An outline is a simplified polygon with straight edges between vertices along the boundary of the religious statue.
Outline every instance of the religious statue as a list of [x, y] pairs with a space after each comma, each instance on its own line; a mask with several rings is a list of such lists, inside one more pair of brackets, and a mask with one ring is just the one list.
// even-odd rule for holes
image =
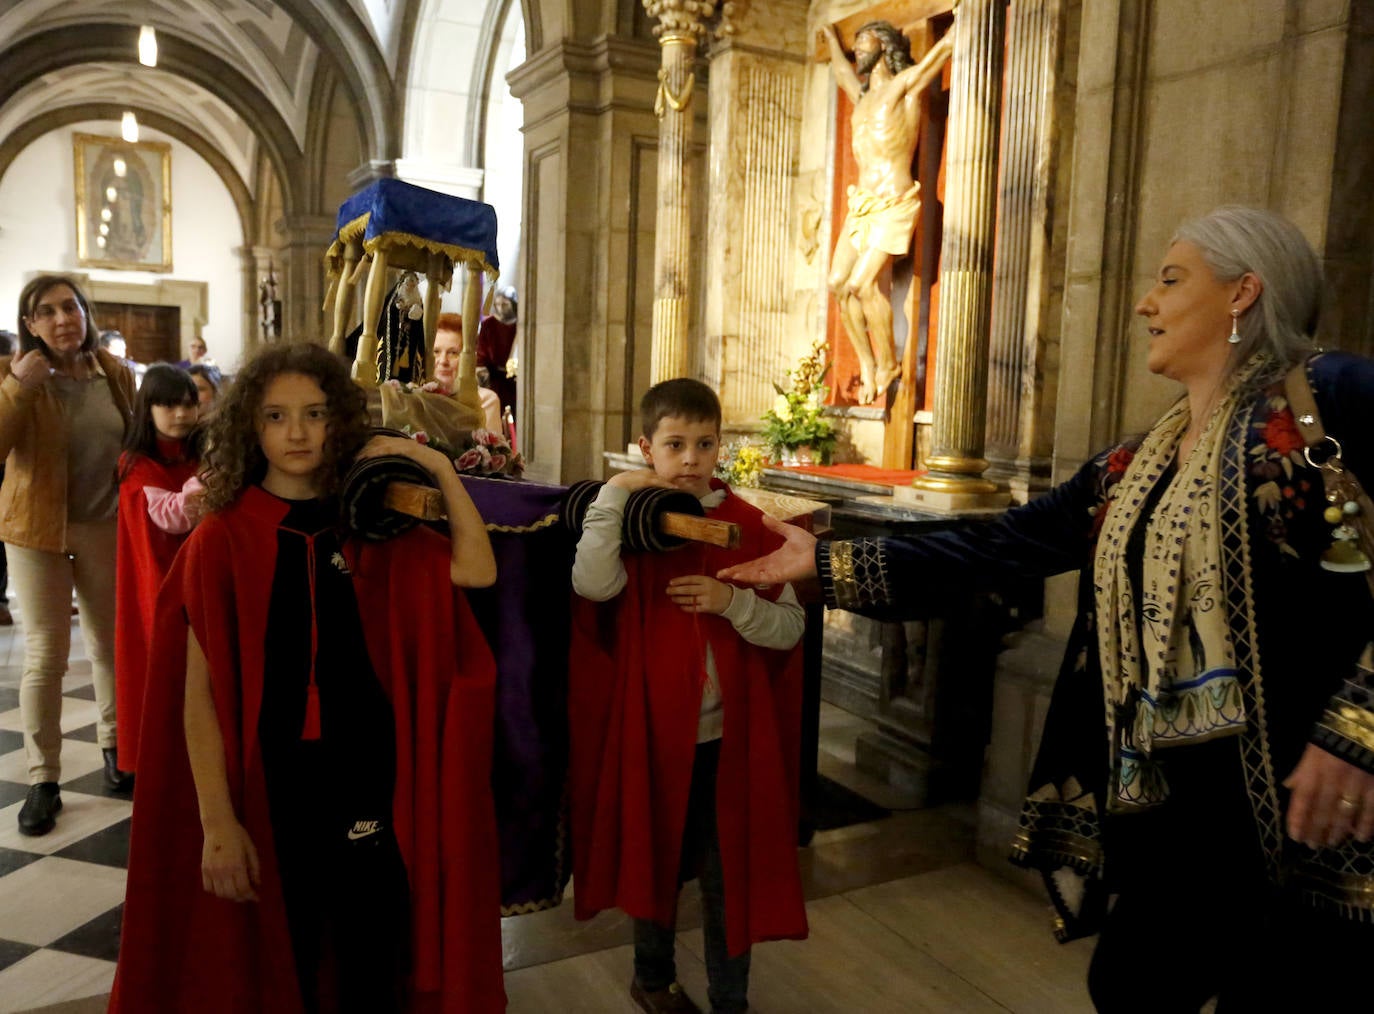
[[909, 40], [888, 21], [872, 21], [859, 29], [854, 40], [855, 63], [851, 65], [832, 26], [825, 30], [837, 81], [855, 105], [851, 119], [851, 148], [859, 173], [858, 184], [849, 188], [846, 220], [834, 251], [828, 285], [839, 305], [842, 323], [861, 363], [859, 404], [869, 404], [902, 373], [896, 358], [891, 302], [878, 286], [881, 273], [894, 257], [907, 254], [920, 208], [920, 186], [912, 177], [912, 162], [920, 131], [920, 93], [932, 82], [952, 53], [952, 37], [945, 36], [916, 64], [911, 57]]

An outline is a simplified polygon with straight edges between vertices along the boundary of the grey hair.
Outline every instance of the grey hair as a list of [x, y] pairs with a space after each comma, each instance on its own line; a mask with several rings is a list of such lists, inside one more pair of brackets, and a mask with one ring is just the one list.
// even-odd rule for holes
[[1219, 282], [1232, 282], [1251, 272], [1260, 280], [1261, 292], [1254, 304], [1239, 317], [1238, 328], [1242, 338], [1229, 362], [1232, 371], [1258, 353], [1267, 353], [1276, 361], [1274, 370], [1261, 379], [1265, 384], [1279, 378], [1291, 366], [1304, 360], [1314, 349], [1322, 292], [1322, 271], [1315, 251], [1300, 230], [1288, 220], [1265, 209], [1226, 205], [1180, 226], [1170, 243], [1187, 241], [1197, 248]]

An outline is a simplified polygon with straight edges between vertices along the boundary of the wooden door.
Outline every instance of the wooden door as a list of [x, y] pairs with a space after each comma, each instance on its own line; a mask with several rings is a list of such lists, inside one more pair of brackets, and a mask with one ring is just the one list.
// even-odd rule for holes
[[138, 304], [104, 302], [97, 304], [95, 313], [97, 326], [101, 331], [114, 329], [120, 331], [126, 339], [129, 357], [138, 363], [177, 362], [183, 358], [180, 347], [180, 308], [173, 306], [157, 306]]

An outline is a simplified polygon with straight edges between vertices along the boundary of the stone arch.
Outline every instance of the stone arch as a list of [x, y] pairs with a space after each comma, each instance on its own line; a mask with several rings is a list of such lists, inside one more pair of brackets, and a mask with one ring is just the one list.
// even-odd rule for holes
[[[136, 106], [132, 108], [141, 124], [175, 138], [188, 146], [204, 159], [224, 184], [232, 199], [241, 222], [243, 246], [251, 246], [257, 242], [257, 229], [255, 201], [246, 183], [221, 152], [212, 145], [197, 131], [157, 111]], [[0, 143], [0, 181], [4, 178], [9, 167], [17, 156], [39, 137], [73, 123], [101, 120], [117, 122], [129, 106], [109, 103], [85, 103], [56, 109], [24, 122]]]
[[[224, 61], [189, 42], [173, 37], [160, 38], [159, 66], [196, 83], [224, 101], [258, 136], [283, 184], [283, 197], [289, 212], [300, 205], [296, 181], [303, 157], [287, 122], [241, 73]], [[46, 31], [29, 37], [3, 52], [6, 65], [19, 68], [15, 75], [0, 80], [0, 108], [27, 83], [48, 73], [85, 62], [135, 63], [137, 26], [92, 24]]]
[[358, 113], [365, 149], [373, 160], [390, 160], [399, 154], [398, 138], [400, 134], [398, 123], [399, 96], [385, 58], [375, 43], [367, 25], [351, 4], [340, 4], [331, 0], [277, 0], [277, 4], [299, 24], [334, 64]]

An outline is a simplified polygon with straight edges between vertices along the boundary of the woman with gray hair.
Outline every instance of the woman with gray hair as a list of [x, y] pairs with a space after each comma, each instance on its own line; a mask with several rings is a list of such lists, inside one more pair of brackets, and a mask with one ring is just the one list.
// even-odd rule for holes
[[1343, 441], [1344, 466], [1374, 484], [1374, 361], [1339, 353], [1314, 353], [1322, 274], [1315, 253], [1295, 226], [1256, 208], [1222, 208], [1179, 229], [1135, 312], [1146, 322], [1149, 370], [1181, 383], [1184, 394], [1145, 436], [1104, 451], [1068, 481], [995, 523], [907, 539], [861, 539], [823, 543], [789, 525], [777, 528], [788, 543], [772, 555], [718, 574], [722, 579], [771, 584], [819, 575], [828, 605], [890, 619], [931, 614], [957, 590], [1080, 570], [1079, 613], [1055, 689], [1012, 859], [1041, 870], [1056, 906], [1061, 940], [1101, 932], [1089, 973], [1089, 990], [1099, 1011], [1195, 1012], [1217, 995], [1223, 1010], [1333, 1009], [1374, 947], [1374, 679], [1367, 647], [1374, 634], [1374, 603], [1349, 523], [1361, 507], [1337, 490], [1325, 495], [1323, 474], [1305, 455], [1309, 408], [1289, 406], [1284, 378], [1306, 376], [1327, 432]]
[[89, 303], [76, 280], [60, 275], [41, 275], [27, 284], [19, 296], [19, 354], [0, 359], [0, 454], [7, 457], [0, 497], [0, 539], [6, 544], [10, 573], [22, 612], [25, 645], [20, 704], [30, 788], [17, 820], [21, 834], [41, 835], [51, 831], [60, 808], [62, 680], [67, 671], [72, 625], [71, 600], [75, 588], [98, 708], [97, 741], [102, 751], [106, 788], [117, 791], [129, 787], [117, 759], [113, 664], [117, 490], [115, 472], [135, 392], [134, 375], [114, 356], [101, 347]]

